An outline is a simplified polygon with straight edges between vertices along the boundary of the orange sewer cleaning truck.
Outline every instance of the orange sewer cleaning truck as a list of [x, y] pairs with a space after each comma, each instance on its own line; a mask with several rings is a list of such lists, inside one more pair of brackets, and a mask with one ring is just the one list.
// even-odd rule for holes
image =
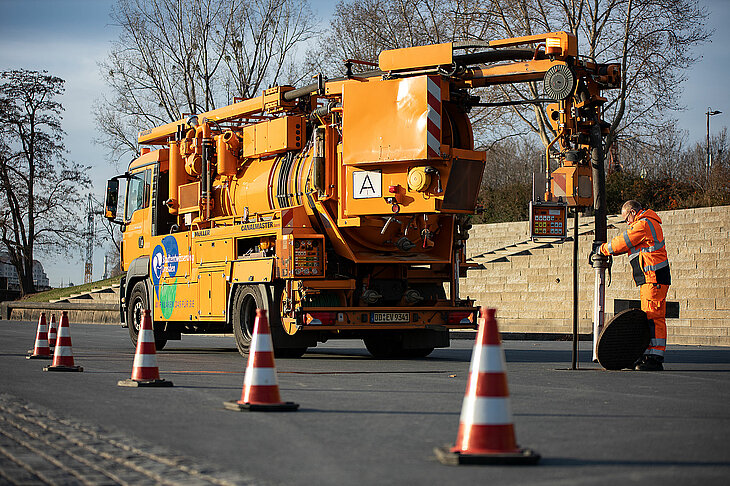
[[[619, 66], [590, 63], [578, 57], [577, 38], [565, 31], [489, 42], [449, 43], [384, 51], [372, 71], [352, 73], [353, 60], [346, 61], [347, 75], [334, 79], [318, 78], [307, 87], [274, 86], [259, 96], [139, 132], [138, 141], [143, 148], [126, 172], [108, 181], [104, 215], [122, 228], [120, 314], [135, 343], [144, 309], [151, 308], [157, 349], [184, 333], [233, 333], [240, 353], [248, 352], [257, 307], [267, 310], [276, 354], [295, 357], [329, 338], [360, 338], [374, 357], [421, 357], [449, 344], [449, 329], [475, 329], [477, 309], [473, 300], [459, 296], [459, 282], [475, 264], [466, 263], [465, 246], [485, 165], [485, 151], [476, 150], [468, 112], [475, 106], [488, 106], [471, 90], [509, 83], [542, 82], [547, 98], [528, 102], [548, 102], [549, 121], [558, 134], [547, 153], [561, 169], [568, 201], [590, 178], [591, 129], [601, 122], [602, 90], [618, 85]], [[120, 198], [120, 181], [127, 187]]]

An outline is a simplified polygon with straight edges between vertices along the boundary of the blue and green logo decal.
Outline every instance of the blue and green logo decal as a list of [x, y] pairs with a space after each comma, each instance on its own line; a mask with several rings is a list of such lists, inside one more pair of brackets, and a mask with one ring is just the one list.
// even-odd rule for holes
[[174, 308], [177, 285], [177, 279], [171, 284], [166, 285], [160, 280], [164, 277], [176, 277], [178, 267], [179, 255], [178, 245], [176, 240], [173, 236], [169, 235], [162, 239], [161, 244], [156, 246], [152, 254], [151, 271], [151, 275], [157, 299], [160, 304], [162, 314], [165, 319], [170, 317]]

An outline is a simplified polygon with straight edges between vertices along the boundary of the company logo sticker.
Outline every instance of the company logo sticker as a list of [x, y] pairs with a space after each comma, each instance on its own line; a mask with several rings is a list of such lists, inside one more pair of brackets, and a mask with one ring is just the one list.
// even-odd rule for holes
[[187, 256], [180, 257], [177, 241], [173, 236], [169, 235], [162, 239], [161, 244], [157, 245], [153, 251], [151, 262], [151, 275], [156, 295], [158, 301], [164, 318], [167, 319], [172, 315], [172, 312], [175, 307], [175, 299], [177, 287], [177, 279], [171, 284], [166, 285], [160, 280], [164, 277], [176, 277], [178, 266], [178, 262], [188, 260]]

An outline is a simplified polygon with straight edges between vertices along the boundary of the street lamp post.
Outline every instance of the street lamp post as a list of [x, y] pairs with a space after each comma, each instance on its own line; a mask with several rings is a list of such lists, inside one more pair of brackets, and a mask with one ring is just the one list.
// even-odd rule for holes
[[710, 140], [710, 117], [716, 115], [723, 113], [717, 110], [713, 110], [709, 106], [706, 113], [706, 124], [707, 128], [706, 133], [706, 139], [707, 143], [706, 150], [706, 159], [708, 183], [709, 179], [711, 170], [711, 163]]

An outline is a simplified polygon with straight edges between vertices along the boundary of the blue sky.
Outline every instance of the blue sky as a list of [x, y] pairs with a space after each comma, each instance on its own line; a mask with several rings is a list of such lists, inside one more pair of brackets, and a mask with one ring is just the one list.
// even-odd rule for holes
[[[69, 158], [93, 167], [92, 172], [93, 191], [99, 199], [107, 179], [123, 168], [114, 167], [104, 160], [104, 148], [94, 144], [95, 128], [91, 110], [93, 102], [104, 92], [105, 87], [96, 64], [105, 57], [112, 41], [117, 37], [118, 30], [110, 25], [109, 12], [114, 0], [0, 0], [0, 69], [20, 68], [45, 70], [66, 80], [66, 92], [61, 101], [65, 108], [63, 126], [67, 134], [65, 142]], [[712, 118], [712, 132], [730, 124], [730, 98], [727, 87], [730, 67], [730, 0], [700, 0], [712, 12], [708, 19], [708, 28], [716, 31], [711, 41], [698, 49], [703, 58], [692, 68], [684, 85], [682, 103], [688, 109], [676, 114], [679, 128], [687, 131], [689, 143], [703, 140], [705, 135], [705, 112], [708, 106], [724, 112]], [[80, 254], [69, 261], [39, 255], [54, 286], [71, 281], [78, 284], [83, 281], [83, 258]], [[333, 11], [334, 1], [316, 0], [309, 2], [325, 23]], [[94, 261], [94, 279], [100, 278], [104, 271], [103, 250], [96, 249]]]

